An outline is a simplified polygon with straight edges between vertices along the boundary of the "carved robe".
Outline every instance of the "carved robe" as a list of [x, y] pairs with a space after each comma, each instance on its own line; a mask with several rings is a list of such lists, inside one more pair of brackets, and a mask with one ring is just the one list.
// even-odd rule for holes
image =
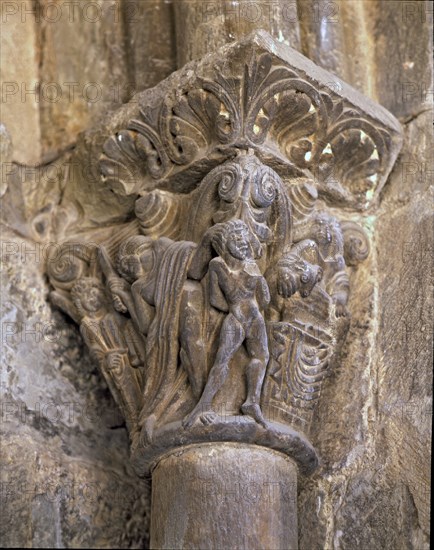
[[149, 375], [147, 379], [143, 397], [144, 405], [140, 420], [142, 424], [149, 415], [153, 414], [158, 419], [162, 415], [178, 391], [180, 391], [187, 378], [186, 372], [179, 367], [179, 322], [183, 287], [187, 278], [187, 272], [192, 255], [196, 247], [194, 243], [181, 241], [171, 244], [165, 251], [161, 260], [156, 278], [155, 301], [155, 316], [149, 330], [147, 341], [147, 371]]
[[[80, 331], [86, 343], [98, 361], [102, 373], [118, 405], [124, 413], [130, 429], [137, 425], [142, 397], [141, 387], [142, 383], [140, 370], [132, 367], [131, 363], [137, 360], [136, 352], [130, 353], [135, 344], [132, 327], [128, 327], [128, 322], [124, 321], [120, 315], [113, 313], [107, 313], [104, 317], [98, 320], [87, 317], [82, 320]], [[111, 365], [110, 354], [115, 354], [121, 357], [120, 365], [114, 369]]]

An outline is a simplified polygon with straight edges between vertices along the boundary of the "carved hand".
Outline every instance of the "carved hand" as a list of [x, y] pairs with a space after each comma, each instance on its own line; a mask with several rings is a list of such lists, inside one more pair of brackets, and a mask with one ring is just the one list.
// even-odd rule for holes
[[336, 317], [346, 317], [350, 314], [346, 306], [347, 296], [335, 295], [333, 298], [336, 307], [335, 309], [335, 313]]
[[107, 366], [109, 370], [114, 370], [118, 371], [121, 369], [123, 361], [123, 356], [124, 352], [126, 355], [127, 351], [125, 348], [125, 350], [121, 350], [114, 352], [109, 352], [107, 355]]
[[128, 310], [122, 298], [122, 294], [124, 294], [125, 290], [125, 286], [124, 281], [118, 278], [114, 277], [108, 280], [108, 285], [110, 293], [111, 293], [115, 309], [122, 313], [126, 313]]
[[279, 267], [277, 275], [277, 293], [285, 298], [291, 297], [294, 292], [291, 274], [291, 270], [286, 267]]

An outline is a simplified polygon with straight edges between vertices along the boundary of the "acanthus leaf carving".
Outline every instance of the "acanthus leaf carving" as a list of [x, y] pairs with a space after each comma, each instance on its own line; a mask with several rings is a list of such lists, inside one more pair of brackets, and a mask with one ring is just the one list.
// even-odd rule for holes
[[[127, 165], [135, 151], [137, 162], [148, 165], [148, 174], [154, 182], [145, 183], [146, 177], [140, 181], [141, 189], [151, 189], [153, 185], [165, 187], [179, 174], [186, 172], [185, 178], [206, 157], [216, 157], [223, 161], [228, 158], [227, 150], [241, 148], [264, 148], [280, 162], [285, 163], [295, 171], [318, 181], [318, 191], [324, 200], [363, 210], [372, 200], [390, 170], [391, 132], [383, 124], [342, 98], [331, 88], [320, 86], [297, 68], [284, 64], [269, 52], [259, 53], [253, 52], [246, 63], [237, 58], [220, 66], [218, 62], [213, 65], [214, 79], [209, 78], [209, 67], [199, 67], [197, 73], [187, 72], [183, 78], [181, 87], [162, 97], [158, 105], [147, 106], [147, 92], [139, 101], [140, 106], [138, 117], [130, 122], [129, 130], [137, 133], [134, 146], [115, 149], [109, 140], [105, 147], [105, 155], [101, 162], [107, 183], [115, 188], [123, 187], [114, 181], [117, 171], [108, 179], [107, 168], [111, 156], [115, 168], [121, 163], [120, 154], [124, 156]], [[393, 129], [393, 140], [399, 134]]]

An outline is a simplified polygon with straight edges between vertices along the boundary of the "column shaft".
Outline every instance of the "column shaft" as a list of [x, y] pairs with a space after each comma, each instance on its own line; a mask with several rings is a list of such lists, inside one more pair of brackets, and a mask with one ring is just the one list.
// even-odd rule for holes
[[297, 470], [294, 462], [283, 454], [263, 447], [231, 443], [214, 443], [187, 447], [172, 453], [160, 460], [153, 472], [152, 479], [151, 545], [152, 549], [231, 549], [297, 549]]

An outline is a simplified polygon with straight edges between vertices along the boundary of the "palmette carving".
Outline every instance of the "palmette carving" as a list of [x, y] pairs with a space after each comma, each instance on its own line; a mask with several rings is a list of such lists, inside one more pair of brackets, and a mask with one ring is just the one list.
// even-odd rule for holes
[[194, 74], [186, 67], [178, 83], [147, 103], [145, 92], [135, 117], [105, 142], [100, 164], [104, 183], [117, 194], [136, 196], [133, 220], [121, 228], [89, 235], [91, 255], [84, 244], [65, 243], [48, 267], [54, 302], [80, 324], [84, 340], [94, 354], [114, 396], [125, 415], [132, 440], [133, 458], [141, 474], [154, 457], [175, 446], [207, 441], [247, 441], [283, 450], [309, 472], [318, 460], [308, 439], [313, 412], [351, 321], [348, 306], [352, 270], [369, 255], [369, 240], [363, 228], [352, 220], [339, 221], [329, 206], [363, 209], [390, 168], [390, 136], [381, 115], [378, 119], [350, 103], [310, 75], [282, 60], [257, 42], [244, 57], [231, 49], [223, 65], [218, 58], [199, 64]]
[[184, 79], [181, 87], [170, 92], [154, 105], [150, 106], [145, 98], [139, 109], [137, 118], [131, 120], [128, 127], [111, 136], [106, 142], [100, 164], [103, 180], [112, 190], [123, 195], [136, 194], [157, 185], [167, 186], [174, 177], [185, 179], [185, 174], [202, 170], [201, 163], [205, 156], [222, 161], [235, 150], [250, 148], [272, 151], [280, 162], [288, 163], [296, 174], [317, 180], [318, 192], [325, 202], [364, 209], [378, 190], [390, 163], [389, 153], [391, 138], [390, 133], [364, 113], [347, 103], [330, 88], [319, 86], [295, 69], [281, 64], [269, 53], [253, 54], [245, 63], [233, 62], [229, 71], [225, 63], [220, 71], [216, 68], [215, 80], [211, 81], [200, 74]]

